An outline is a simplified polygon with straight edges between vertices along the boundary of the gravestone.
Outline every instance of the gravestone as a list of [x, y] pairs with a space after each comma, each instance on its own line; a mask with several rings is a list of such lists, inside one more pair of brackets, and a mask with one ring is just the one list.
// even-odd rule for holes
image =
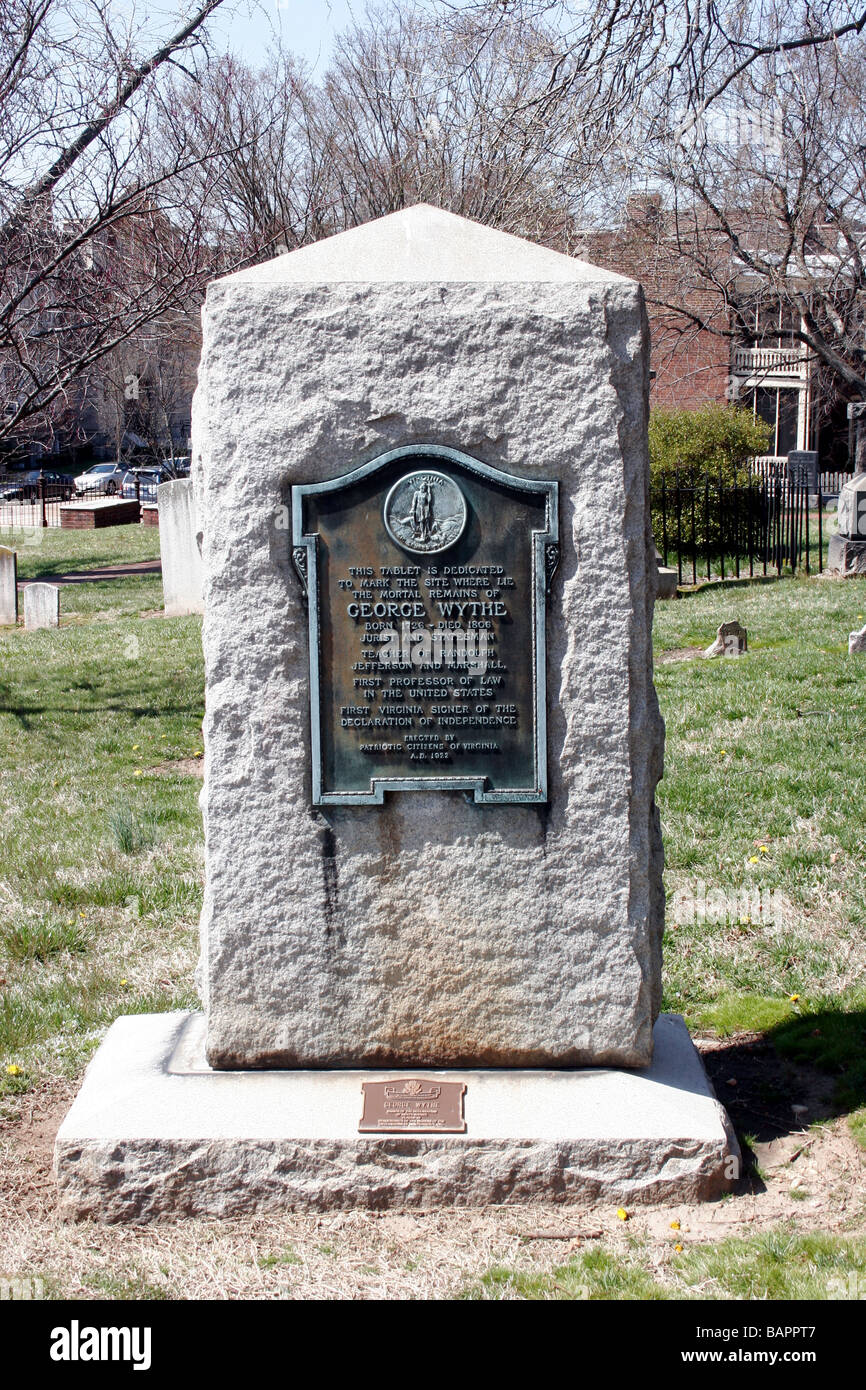
[[828, 570], [845, 575], [866, 573], [866, 473], [856, 473], [840, 490], [838, 505], [838, 530], [830, 538], [828, 550]]
[[203, 536], [206, 683], [206, 882], [199, 975], [205, 1013], [118, 1019], [57, 1138], [57, 1171], [65, 1211], [122, 1220], [176, 1211], [215, 1213], [289, 1206], [424, 1205], [581, 1196], [637, 1200], [718, 1194], [736, 1174], [736, 1145], [681, 1019], [661, 1017], [662, 849], [654, 792], [662, 767], [663, 731], [651, 675], [651, 625], [657, 578], [648, 507], [648, 335], [642, 292], [632, 281], [429, 207], [414, 207], [210, 285], [194, 414], [196, 499]]
[[31, 630], [59, 627], [60, 615], [60, 590], [58, 586], [46, 583], [30, 583], [23, 588], [24, 629]]
[[18, 616], [17, 571], [17, 554], [14, 550], [0, 546], [0, 626], [13, 626], [17, 624]]
[[805, 486], [810, 497], [817, 497], [819, 486], [818, 452], [813, 450], [791, 450], [788, 455], [788, 474], [791, 481], [799, 486]]
[[202, 591], [202, 563], [192, 479], [174, 479], [157, 486], [158, 521], [160, 534], [160, 549], [165, 612], [168, 617], [203, 612]]

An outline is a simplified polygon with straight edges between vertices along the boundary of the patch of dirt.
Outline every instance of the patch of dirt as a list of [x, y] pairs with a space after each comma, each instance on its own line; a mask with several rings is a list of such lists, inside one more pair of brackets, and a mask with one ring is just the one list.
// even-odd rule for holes
[[184, 775], [195, 777], [201, 780], [204, 776], [204, 759], [191, 757], [161, 762], [149, 769], [150, 773], [161, 776]]
[[[44, 1217], [46, 1203], [51, 1204], [54, 1198], [54, 1184], [52, 1172], [54, 1142], [57, 1131], [71, 1104], [79, 1084], [57, 1082], [26, 1095], [18, 1102], [6, 1102], [10, 1106], [16, 1103], [17, 1115], [0, 1120], [0, 1152], [2, 1156], [3, 1178], [0, 1182], [0, 1227], [9, 1220], [31, 1214]], [[0, 1256], [0, 1270], [4, 1269]]]
[[704, 649], [700, 647], [689, 647], [681, 649], [671, 649], [655, 654], [655, 660], [656, 664], [665, 664], [690, 660], [700, 657]]

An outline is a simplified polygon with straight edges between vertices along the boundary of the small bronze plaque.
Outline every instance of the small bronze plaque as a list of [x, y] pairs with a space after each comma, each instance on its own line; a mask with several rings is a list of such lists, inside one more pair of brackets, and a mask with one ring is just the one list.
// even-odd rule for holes
[[358, 1132], [423, 1132], [462, 1133], [467, 1130], [463, 1112], [463, 1099], [466, 1089], [465, 1084], [457, 1082], [411, 1078], [362, 1083], [363, 1111]]

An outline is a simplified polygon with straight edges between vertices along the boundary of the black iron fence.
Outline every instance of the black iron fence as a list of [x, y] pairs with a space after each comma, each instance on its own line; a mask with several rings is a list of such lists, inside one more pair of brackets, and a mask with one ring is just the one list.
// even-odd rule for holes
[[768, 464], [725, 476], [679, 472], [660, 476], [651, 489], [653, 534], [664, 565], [677, 568], [679, 583], [696, 584], [703, 580], [750, 577], [803, 570], [807, 573], [822, 571], [824, 551], [824, 499], [820, 481], [818, 495], [809, 492], [806, 481]]
[[61, 523], [60, 509], [63, 504], [77, 504], [84, 507], [96, 500], [133, 500], [138, 502], [155, 500], [155, 486], [130, 473], [121, 478], [109, 477], [78, 487], [70, 476], [58, 475], [40, 476], [20, 472], [0, 474], [0, 529], [28, 529], [46, 527], [59, 527]]

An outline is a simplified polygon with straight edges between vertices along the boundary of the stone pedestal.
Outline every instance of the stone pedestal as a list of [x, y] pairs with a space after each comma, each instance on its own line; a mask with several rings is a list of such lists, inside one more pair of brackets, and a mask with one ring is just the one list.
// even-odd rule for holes
[[204, 1021], [200, 1014], [135, 1015], [117, 1020], [88, 1070], [83, 1087], [57, 1135], [55, 1165], [63, 1215], [114, 1222], [185, 1216], [230, 1217], [261, 1211], [422, 1208], [534, 1201], [632, 1203], [702, 1200], [720, 1196], [739, 1175], [739, 1149], [681, 1018], [665, 1015], [656, 1022], [654, 1060], [648, 1070], [487, 1070], [386, 1072], [388, 1077], [465, 1083], [465, 1134], [358, 1134], [363, 1084], [383, 1074], [369, 1071], [213, 1072], [204, 1057]]
[[828, 571], [842, 575], [866, 575], [866, 540], [857, 540], [835, 533], [830, 538], [828, 548]]

